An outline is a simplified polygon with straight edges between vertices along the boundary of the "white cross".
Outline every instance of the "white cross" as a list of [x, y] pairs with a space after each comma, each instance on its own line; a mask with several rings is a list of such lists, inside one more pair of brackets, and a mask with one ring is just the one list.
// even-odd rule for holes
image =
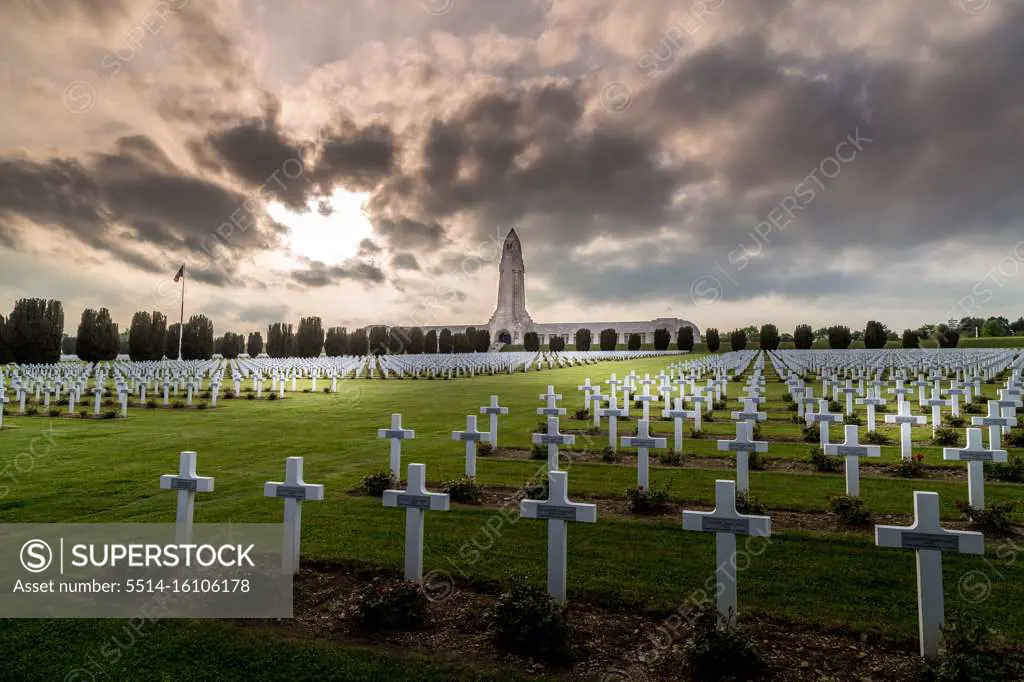
[[960, 416], [959, 403], [959, 397], [965, 394], [966, 390], [957, 382], [952, 382], [950, 388], [945, 391], [951, 398], [952, 404], [952, 408], [951, 412], [954, 417]]
[[819, 426], [819, 431], [820, 445], [823, 447], [829, 443], [829, 423], [839, 423], [843, 421], [843, 416], [837, 413], [830, 413], [828, 410], [828, 401], [824, 399], [818, 399], [818, 413], [807, 413], [806, 418], [807, 424], [817, 422]]
[[728, 623], [737, 616], [736, 561], [736, 534], [770, 537], [770, 517], [739, 514], [736, 509], [736, 483], [729, 480], [716, 480], [716, 506], [712, 512], [683, 511], [683, 529], [691, 531], [716, 532], [716, 547], [717, 607], [721, 619]]
[[934, 436], [942, 421], [941, 412], [941, 407], [949, 407], [953, 405], [953, 401], [948, 399], [942, 399], [939, 390], [933, 388], [931, 398], [921, 402], [921, 407], [931, 407], [931, 412], [932, 432]]
[[984, 481], [983, 462], [1007, 462], [1007, 451], [998, 449], [987, 449], [983, 447], [982, 432], [980, 428], [967, 428], [967, 445], [964, 449], [952, 448], [943, 448], [943, 459], [951, 461], [968, 461], [968, 469], [969, 505], [977, 509], [984, 509], [985, 505], [984, 494]]
[[598, 409], [599, 416], [607, 418], [609, 427], [609, 445], [613, 451], [616, 450], [617, 440], [617, 419], [626, 416], [626, 411], [617, 407], [616, 397], [613, 395], [610, 399], [609, 407]]
[[859, 496], [859, 457], [880, 457], [880, 446], [865, 445], [859, 444], [858, 429], [856, 425], [845, 425], [845, 441], [841, 444], [825, 444], [824, 449], [824, 454], [830, 456], [845, 456], [846, 496]]
[[662, 411], [662, 417], [673, 419], [674, 425], [674, 452], [682, 454], [683, 450], [684, 426], [684, 419], [691, 418], [697, 420], [701, 419], [699, 410], [687, 410], [683, 409], [683, 398], [674, 398], [674, 409], [667, 409]]
[[753, 422], [741, 421], [736, 423], [736, 437], [732, 440], [717, 440], [717, 447], [719, 451], [731, 451], [736, 453], [736, 465], [737, 489], [742, 493], [747, 493], [749, 489], [749, 452], [768, 452], [768, 443], [764, 441], [753, 441]]
[[918, 389], [919, 399], [919, 403], [923, 404], [926, 399], [925, 389], [928, 387], [929, 383], [924, 378], [922, 374], [918, 374], [918, 379], [910, 384]]
[[865, 405], [867, 409], [867, 416], [868, 420], [867, 429], [868, 432], [874, 432], [876, 424], [876, 407], [886, 405], [886, 401], [878, 396], [878, 388], [874, 386], [874, 393], [870, 388], [867, 397], [863, 398], [858, 398], [854, 401], [859, 405]]
[[567, 536], [566, 521], [595, 523], [597, 519], [596, 505], [572, 502], [568, 499], [567, 486], [567, 472], [550, 470], [548, 474], [548, 500], [520, 500], [520, 511], [522, 518], [548, 520], [548, 534], [547, 579], [549, 595], [557, 601], [565, 603], [566, 598], [567, 550]]
[[1017, 425], [1017, 421], [1016, 417], [1003, 417], [1000, 412], [999, 401], [990, 400], [988, 403], [988, 414], [984, 417], [972, 417], [972, 426], [989, 426], [989, 448], [996, 450], [1001, 449], [1001, 431], [1003, 427], [1012, 427]]
[[571, 435], [564, 435], [559, 433], [559, 421], [557, 417], [548, 417], [546, 433], [536, 433], [532, 434], [532, 443], [539, 445], [547, 445], [548, 449], [548, 467], [549, 471], [555, 471], [559, 470], [558, 464], [559, 450], [559, 445], [571, 445], [575, 444], [575, 436]]
[[196, 472], [196, 465], [197, 453], [193, 451], [185, 451], [180, 453], [179, 460], [179, 471], [177, 475], [172, 474], [160, 475], [160, 488], [166, 490], [174, 490], [178, 491], [176, 518], [176, 543], [181, 544], [189, 544], [191, 540], [195, 493], [200, 492], [212, 492], [214, 488], [214, 477], [198, 476]]
[[642, 402], [642, 418], [645, 420], [649, 420], [650, 416], [650, 402], [656, 400], [657, 398], [649, 393], [649, 385], [644, 384], [643, 394], [634, 397], [636, 400]]
[[652, 437], [649, 430], [649, 419], [640, 419], [637, 424], [637, 436], [625, 436], [621, 438], [622, 447], [636, 447], [638, 452], [637, 458], [638, 474], [638, 485], [646, 490], [650, 488], [649, 477], [649, 448], [667, 448], [667, 439], [660, 437]]
[[601, 418], [600, 409], [600, 405], [606, 400], [608, 396], [602, 394], [595, 388], [590, 395], [591, 403], [591, 408], [593, 419], [593, 427], [599, 427]]
[[[1000, 397], [998, 403], [1002, 411], [1002, 416], [1010, 418], [1015, 417], [1017, 408], [1022, 406], [1022, 401], [1016, 392], [1000, 389], [998, 392]], [[1004, 426], [1003, 429], [1004, 434], [1009, 432], [1009, 427]]]
[[900, 401], [899, 413], [895, 415], [889, 414], [885, 415], [885, 422], [891, 424], [898, 424], [900, 428], [901, 455], [904, 460], [910, 460], [912, 456], [912, 425], [922, 425], [927, 423], [927, 418], [923, 416], [911, 414], [910, 403], [906, 401]]
[[852, 386], [852, 381], [847, 378], [846, 385], [839, 391], [845, 395], [845, 414], [849, 415], [853, 413], [853, 404], [854, 395], [858, 390]]
[[508, 407], [499, 406], [497, 394], [490, 397], [490, 404], [487, 406], [480, 407], [480, 413], [489, 415], [490, 442], [493, 447], [497, 446], [498, 415], [508, 415]]
[[914, 491], [914, 524], [908, 527], [875, 525], [875, 539], [878, 546], [916, 550], [917, 570], [919, 634], [921, 656], [937, 658], [940, 633], [944, 622], [944, 603], [941, 551], [951, 551], [970, 554], [984, 554], [984, 537], [978, 532], [946, 530], [940, 527], [939, 496], [934, 492]]
[[804, 403], [802, 398], [807, 389], [802, 386], [797, 385], [791, 387], [789, 393], [798, 407], [798, 417], [804, 417]]
[[476, 477], [476, 450], [478, 441], [487, 443], [491, 442], [491, 437], [489, 432], [481, 432], [477, 430], [477, 417], [474, 415], [467, 415], [466, 420], [466, 429], [463, 431], [452, 431], [452, 439], [455, 441], [461, 441], [465, 442], [465, 455], [466, 459], [465, 470], [466, 477]]
[[584, 400], [585, 398], [584, 406], [588, 412], [591, 408], [591, 392], [596, 388], [591, 385], [591, 381], [588, 376], [585, 380], [584, 384], [578, 386], [577, 389], [584, 392]]
[[425, 487], [425, 465], [416, 463], [408, 464], [407, 485], [406, 490], [384, 490], [382, 498], [384, 507], [406, 508], [405, 551], [404, 579], [422, 584], [424, 533], [424, 518], [425, 510], [442, 511], [449, 511], [450, 503], [448, 494], [428, 492]]
[[391, 427], [388, 429], [378, 429], [378, 439], [391, 439], [389, 464], [391, 475], [398, 480], [400, 476], [401, 441], [405, 439], [415, 439], [415, 430], [403, 429], [401, 422], [403, 416], [399, 413], [395, 413], [391, 415]]
[[617, 388], [623, 384], [622, 381], [617, 379], [615, 374], [613, 373], [608, 380], [607, 379], [604, 383], [608, 384], [611, 390], [611, 398], [617, 398]]
[[564, 416], [566, 413], [566, 408], [557, 407], [556, 401], [562, 398], [557, 394], [546, 395], [547, 404], [546, 407], [536, 408], [537, 415], [552, 417], [550, 416]]
[[734, 411], [730, 413], [733, 420], [752, 421], [765, 421], [768, 415], [764, 412], [757, 411], [757, 407], [755, 401], [745, 397], [742, 401], [744, 408], [742, 411]]
[[323, 484], [308, 484], [303, 481], [303, 457], [287, 457], [286, 462], [286, 474], [284, 482], [266, 482], [264, 486], [264, 496], [270, 498], [281, 498], [285, 499], [282, 557], [282, 569], [285, 574], [293, 574], [298, 571], [300, 563], [301, 518], [302, 502], [307, 500], [318, 501], [323, 500], [324, 488]]
[[896, 379], [896, 388], [892, 388], [888, 389], [888, 393], [897, 396], [898, 404], [898, 409], [901, 409], [906, 400], [906, 396], [912, 393], [912, 389], [903, 387], [903, 379]]
[[690, 399], [694, 404], [694, 409], [697, 413], [697, 417], [695, 421], [694, 427], [696, 431], [701, 431], [702, 417], [704, 409], [704, 405], [706, 402], [709, 406], [712, 404], [709, 397], [704, 395], [701, 389], [696, 389], [696, 390]]

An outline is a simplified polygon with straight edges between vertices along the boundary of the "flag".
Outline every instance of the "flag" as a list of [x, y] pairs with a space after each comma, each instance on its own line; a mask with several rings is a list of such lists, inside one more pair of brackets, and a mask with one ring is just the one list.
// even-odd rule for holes
[[177, 283], [183, 276], [184, 278], [184, 265], [182, 265], [177, 272], [174, 277], [174, 282]]

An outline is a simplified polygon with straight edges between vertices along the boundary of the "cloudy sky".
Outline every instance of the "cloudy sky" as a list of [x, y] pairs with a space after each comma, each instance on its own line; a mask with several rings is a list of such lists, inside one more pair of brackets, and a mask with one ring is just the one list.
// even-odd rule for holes
[[345, 0], [5, 0], [0, 21], [0, 310], [24, 295], [61, 298], [72, 331], [83, 307], [108, 306], [123, 325], [137, 309], [160, 309], [176, 319], [180, 294], [169, 278], [186, 262], [186, 313], [206, 312], [222, 330], [245, 331], [315, 313], [328, 325], [481, 323], [495, 305], [498, 242], [513, 224], [524, 240], [528, 309], [538, 322], [680, 316], [707, 326], [882, 321], [900, 329], [953, 317], [1024, 314], [1024, 0], [703, 0]]

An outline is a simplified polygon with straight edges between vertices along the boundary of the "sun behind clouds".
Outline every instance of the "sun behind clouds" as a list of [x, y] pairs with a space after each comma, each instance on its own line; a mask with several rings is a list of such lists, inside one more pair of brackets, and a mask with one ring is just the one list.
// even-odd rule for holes
[[[289, 233], [285, 243], [294, 258], [302, 257], [329, 263], [339, 262], [357, 255], [360, 241], [372, 234], [372, 226], [363, 209], [370, 193], [336, 189], [328, 199], [310, 201], [307, 212], [298, 214], [277, 201], [267, 204], [267, 212], [274, 220], [288, 228]], [[320, 209], [322, 204], [330, 209], [330, 215], [324, 215]]]

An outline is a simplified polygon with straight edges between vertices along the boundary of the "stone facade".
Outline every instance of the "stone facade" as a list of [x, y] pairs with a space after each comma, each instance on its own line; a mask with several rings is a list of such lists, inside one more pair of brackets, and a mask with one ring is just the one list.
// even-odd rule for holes
[[573, 344], [576, 331], [582, 328], [590, 329], [592, 337], [592, 347], [597, 348], [601, 330], [615, 328], [620, 343], [625, 345], [630, 334], [638, 333], [645, 344], [653, 343], [655, 329], [666, 328], [671, 334], [674, 342], [677, 331], [681, 326], [693, 327], [695, 342], [701, 339], [699, 328], [692, 322], [678, 318], [659, 318], [647, 321], [535, 323], [528, 312], [525, 303], [525, 268], [522, 245], [517, 233], [512, 229], [505, 239], [499, 269], [498, 296], [495, 311], [486, 325], [440, 325], [423, 327], [424, 331], [449, 329], [453, 334], [463, 332], [470, 326], [488, 328], [493, 345], [499, 347], [502, 343], [522, 344], [526, 333], [532, 331], [536, 332], [542, 345], [549, 343], [552, 338], [560, 336], [569, 344]]

